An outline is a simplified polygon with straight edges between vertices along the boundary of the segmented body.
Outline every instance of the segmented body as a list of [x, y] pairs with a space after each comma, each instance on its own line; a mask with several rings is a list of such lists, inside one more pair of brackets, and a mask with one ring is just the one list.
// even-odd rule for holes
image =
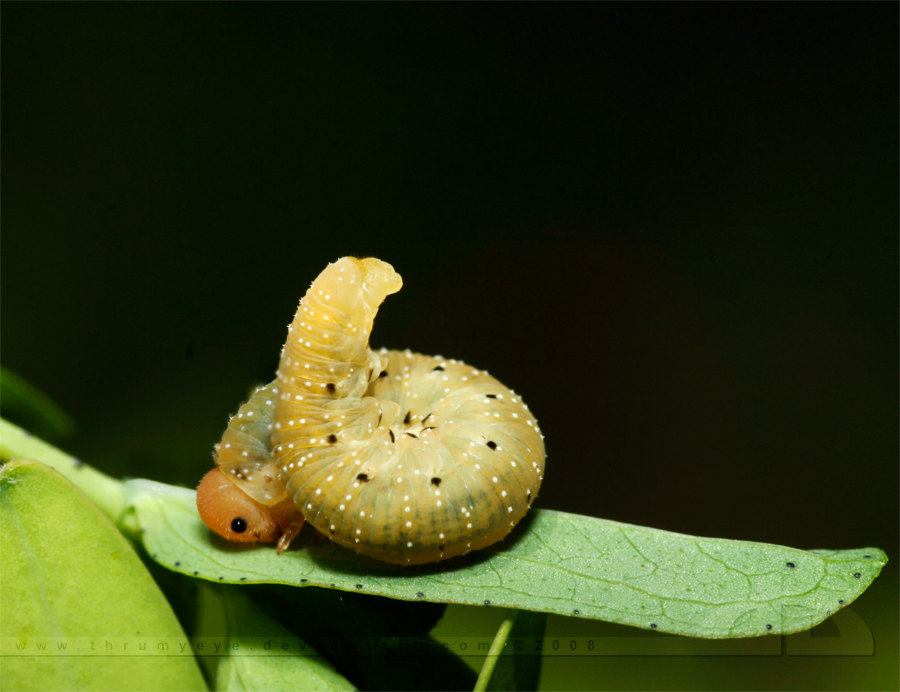
[[[291, 497], [298, 512], [324, 535], [367, 556], [403, 565], [431, 562], [477, 550], [502, 539], [524, 515], [539, 491], [544, 469], [544, 443], [536, 421], [519, 396], [486, 373], [455, 360], [396, 351], [371, 351], [368, 344], [375, 313], [386, 295], [399, 289], [402, 281], [390, 266], [378, 260], [345, 258], [328, 266], [307, 292], [290, 327], [275, 381], [255, 394], [235, 416], [219, 448], [216, 464], [257, 501], [270, 506]], [[226, 447], [230, 436], [244, 435], [247, 449]]]

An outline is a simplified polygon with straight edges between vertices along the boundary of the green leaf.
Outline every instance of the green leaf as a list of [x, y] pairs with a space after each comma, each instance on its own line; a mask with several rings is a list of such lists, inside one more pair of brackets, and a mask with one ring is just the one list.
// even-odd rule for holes
[[343, 677], [306, 642], [268, 616], [237, 587], [207, 587], [201, 591], [201, 604], [206, 612], [203, 619], [207, 624], [203, 639], [211, 650], [204, 654], [218, 654], [215, 689], [225, 691], [259, 691], [277, 692], [281, 690], [336, 691], [355, 690], [354, 686]]
[[0, 456], [7, 459], [33, 452], [68, 476], [126, 531], [141, 532], [146, 549], [157, 561], [175, 571], [215, 581], [238, 583], [270, 583], [327, 587], [406, 600], [491, 605], [603, 620], [687, 636], [710, 638], [730, 638], [789, 633], [810, 629], [857, 598], [875, 580], [888, 557], [878, 548], [838, 551], [806, 551], [774, 545], [722, 539], [701, 538], [548, 510], [533, 510], [502, 543], [487, 549], [441, 563], [405, 568], [362, 557], [325, 540], [313, 546], [309, 529], [280, 557], [268, 546], [229, 544], [211, 533], [198, 518], [193, 491], [144, 480], [121, 483], [83, 465], [5, 421], [0, 421]]
[[500, 627], [492, 645], [478, 682], [484, 690], [536, 690], [539, 681], [542, 657], [522, 644], [526, 641], [533, 641], [543, 637], [547, 618], [546, 613], [537, 613], [521, 610], [514, 612]]
[[[4, 611], [1, 625], [4, 689], [85, 690], [146, 689], [149, 681], [159, 690], [203, 690], [207, 689], [193, 655], [158, 655], [160, 642], [174, 651], [188, 640], [165, 598], [126, 539], [88, 499], [56, 471], [38, 462], [19, 461], [6, 464], [0, 471], [0, 581]], [[141, 642], [148, 648], [141, 653]]]
[[54, 401], [23, 378], [0, 366], [0, 402], [3, 416], [19, 421], [39, 435], [51, 439], [58, 439], [73, 433], [74, 423], [71, 417]]
[[229, 544], [211, 533], [197, 516], [194, 492], [148, 481], [127, 481], [129, 500], [143, 529], [144, 546], [154, 559], [176, 571], [214, 581], [321, 586], [404, 599], [467, 604], [482, 604], [592, 618], [694, 637], [727, 638], [789, 633], [809, 629], [857, 598], [877, 576], [888, 558], [878, 548], [840, 551], [806, 551], [769, 544], [695, 537], [549, 510], [533, 510], [506, 540], [494, 547], [442, 563], [405, 568], [365, 558], [325, 540], [314, 546], [310, 531], [300, 535], [292, 549], [279, 556], [269, 547]]
[[97, 471], [88, 465], [50, 445], [28, 432], [0, 418], [0, 459], [5, 462], [20, 459], [33, 459], [53, 468], [71, 481], [122, 528], [121, 521], [127, 507], [123, 483]]

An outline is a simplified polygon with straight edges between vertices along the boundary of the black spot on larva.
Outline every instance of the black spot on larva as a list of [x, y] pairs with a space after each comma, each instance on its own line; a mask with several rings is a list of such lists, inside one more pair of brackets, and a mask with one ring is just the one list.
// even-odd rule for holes
[[795, 568], [795, 564], [791, 562], [787, 562], [786, 565], [787, 567], [792, 569]]
[[236, 517], [231, 523], [231, 530], [236, 533], [241, 533], [245, 532], [248, 526], [246, 520], [241, 517]]
[[433, 371], [443, 371], [446, 369], [442, 366], [437, 366], [433, 368]]
[[767, 630], [772, 630], [772, 625], [770, 624], [766, 624], [766, 626], [765, 626]]
[[359, 473], [356, 477], [358, 481], [363, 482], [368, 482], [369, 480], [368, 475], [365, 473]]
[[439, 550], [442, 551], [446, 550], [445, 549], [445, 544], [443, 543], [442, 542], [439, 546]]
[[408, 411], [405, 416], [404, 419], [404, 424], [409, 424], [411, 419], [411, 411]]
[[335, 531], [334, 529], [330, 529], [330, 534], [333, 535], [334, 535]]
[[491, 398], [496, 399], [497, 397], [497, 395], [493, 394], [487, 394], [485, 395], [487, 398]]
[[356, 584], [356, 588], [361, 590], [363, 587], [363, 585], [361, 584]]
[[434, 426], [430, 426], [422, 429], [422, 432], [424, 432], [428, 430], [432, 430], [437, 428]]
[[853, 576], [858, 579], [861, 578], [861, 573], [858, 572], [853, 575]]
[[336, 387], [334, 383], [328, 383], [326, 387], [329, 393], [335, 393], [336, 389]]
[[385, 370], [386, 371], [382, 371], [379, 375], [379, 378], [384, 378], [388, 376], [388, 372]]
[[442, 478], [438, 477], [432, 477], [431, 480], [431, 484], [435, 486], [440, 486]]
[[176, 561], [174, 564], [175, 567], [179, 567], [181, 565], [180, 561]]
[[379, 413], [379, 417], [378, 422], [375, 427], [379, 427], [382, 420], [383, 415], [383, 411], [380, 410]]
[[372, 379], [372, 375], [375, 369], [370, 367], [368, 372], [367, 379], [369, 381], [373, 380]]
[[658, 627], [656, 623], [651, 623], [650, 625], [651, 629], [657, 629], [657, 627]]
[[327, 439], [330, 444], [335, 444], [337, 441], [337, 436], [334, 434], [330, 434]]
[[576, 610], [573, 611], [573, 615], [578, 616], [580, 615], [580, 611], [576, 609]]
[[412, 433], [409, 432], [405, 433], [405, 434], [416, 439], [418, 439], [418, 437]]
[[493, 441], [489, 441], [485, 444], [492, 450], [494, 450], [497, 448], [497, 444]]
[[838, 601], [840, 605], [843, 605], [844, 604], [844, 600], [840, 600]]
[[485, 606], [490, 606], [491, 604], [490, 600], [485, 600], [484, 603]]
[[392, 444], [394, 441], [395, 443], [395, 436], [393, 430], [389, 430], [389, 432]]
[[430, 417], [431, 417], [432, 413], [430, 413], [423, 417], [422, 421], [423, 425], [425, 421]]
[[527, 493], [527, 499], [529, 503], [531, 502], [532, 498], [532, 494], [530, 490]]

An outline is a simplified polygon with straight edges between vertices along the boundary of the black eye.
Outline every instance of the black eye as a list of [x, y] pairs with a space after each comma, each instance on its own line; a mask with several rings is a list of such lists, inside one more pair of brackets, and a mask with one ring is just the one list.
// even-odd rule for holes
[[247, 521], [240, 517], [234, 519], [231, 523], [231, 528], [233, 532], [238, 533], [243, 533], [247, 528]]

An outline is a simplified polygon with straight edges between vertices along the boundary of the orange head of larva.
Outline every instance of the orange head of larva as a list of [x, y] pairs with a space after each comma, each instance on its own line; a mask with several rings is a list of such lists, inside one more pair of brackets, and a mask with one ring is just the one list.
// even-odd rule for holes
[[270, 509], [254, 500], [224, 475], [217, 467], [204, 476], [197, 490], [197, 505], [201, 518], [209, 528], [228, 540], [238, 542], [270, 542], [279, 537], [281, 531]]

